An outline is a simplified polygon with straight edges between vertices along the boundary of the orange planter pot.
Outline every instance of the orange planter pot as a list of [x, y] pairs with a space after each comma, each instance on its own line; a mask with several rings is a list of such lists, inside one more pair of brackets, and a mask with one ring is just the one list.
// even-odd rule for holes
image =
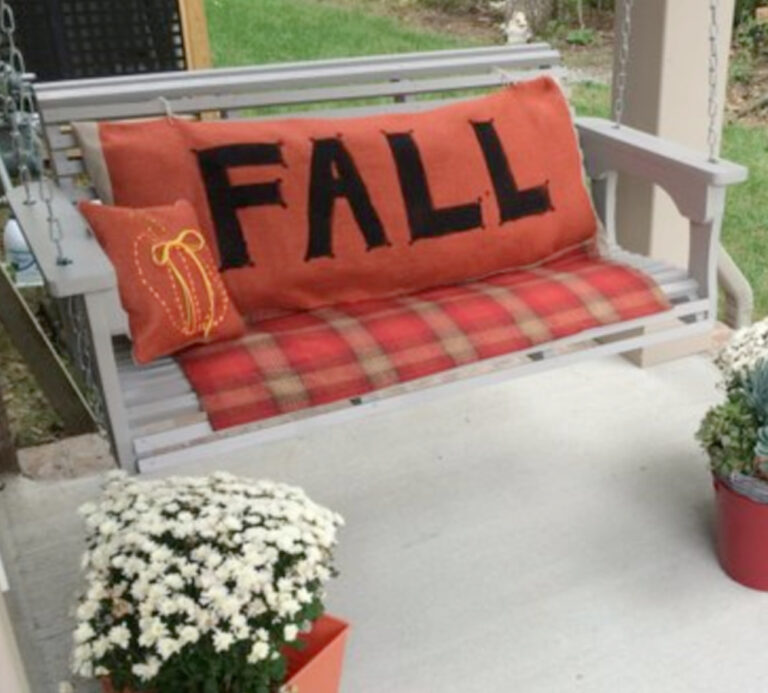
[[324, 616], [316, 621], [311, 632], [301, 637], [306, 647], [300, 651], [289, 648], [284, 651], [288, 664], [288, 673], [285, 685], [289, 693], [338, 693], [340, 687], [344, 654], [349, 627], [347, 623], [330, 616]]
[[721, 565], [727, 574], [739, 583], [757, 590], [768, 591], [768, 505], [756, 502], [732, 490], [715, 478], [714, 483], [716, 496], [717, 510], [716, 524], [717, 548]]
[[[348, 624], [329, 615], [325, 615], [316, 621], [311, 632], [299, 637], [306, 645], [301, 651], [286, 647], [285, 654], [288, 672], [284, 686], [287, 693], [339, 693], [345, 647], [349, 628]], [[103, 693], [117, 693], [108, 679], [103, 679], [102, 686]], [[135, 693], [126, 690], [121, 693]]]

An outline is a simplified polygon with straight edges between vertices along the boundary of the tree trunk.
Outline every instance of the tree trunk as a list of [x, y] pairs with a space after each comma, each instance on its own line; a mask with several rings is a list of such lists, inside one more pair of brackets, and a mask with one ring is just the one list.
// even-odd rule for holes
[[533, 32], [540, 32], [552, 18], [557, 4], [557, 0], [508, 0], [508, 19], [510, 19], [515, 12], [523, 12], [526, 16], [530, 27]]
[[2, 382], [0, 382], [0, 472], [7, 472], [18, 471], [18, 462], [11, 432], [5, 406], [2, 389]]

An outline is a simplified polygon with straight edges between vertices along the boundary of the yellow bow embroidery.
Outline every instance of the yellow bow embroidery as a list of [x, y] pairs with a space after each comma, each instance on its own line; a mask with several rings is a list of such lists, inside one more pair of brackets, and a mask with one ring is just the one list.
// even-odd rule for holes
[[[171, 240], [154, 244], [151, 248], [152, 259], [156, 265], [168, 268], [177, 284], [182, 296], [186, 317], [186, 328], [192, 334], [201, 332], [207, 339], [213, 327], [215, 314], [215, 294], [214, 289], [205, 267], [197, 254], [205, 248], [205, 240], [199, 231], [191, 229], [183, 229], [177, 236]], [[174, 249], [184, 254], [198, 270], [206, 292], [208, 303], [208, 311], [203, 310], [199, 315], [193, 288], [184, 273], [178, 266], [174, 260], [173, 253]]]

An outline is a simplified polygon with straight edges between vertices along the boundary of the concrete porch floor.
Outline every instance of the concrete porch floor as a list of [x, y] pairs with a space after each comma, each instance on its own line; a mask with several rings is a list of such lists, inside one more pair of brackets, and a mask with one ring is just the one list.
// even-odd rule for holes
[[[715, 368], [701, 355], [642, 371], [616, 357], [582, 364], [475, 391], [470, 396], [439, 399], [430, 404], [344, 425], [181, 471], [195, 473], [217, 469], [301, 484], [317, 500], [343, 513], [347, 520], [339, 552], [340, 579], [330, 586], [329, 609], [353, 623], [343, 682], [345, 693], [604, 692], [762, 693], [768, 689], [764, 638], [768, 612], [768, 596], [732, 583], [718, 568], [711, 546], [711, 490], [704, 458], [692, 436], [706, 408], [717, 400]], [[35, 693], [55, 690], [55, 683], [67, 677], [70, 622], [67, 614], [77, 587], [81, 528], [74, 508], [97, 492], [99, 476], [60, 483], [12, 479], [0, 495], [3, 553], [10, 574], [12, 615], [17, 619]]]

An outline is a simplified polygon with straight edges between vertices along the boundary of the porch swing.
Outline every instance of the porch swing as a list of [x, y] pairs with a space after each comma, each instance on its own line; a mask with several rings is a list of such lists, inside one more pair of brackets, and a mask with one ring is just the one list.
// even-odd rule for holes
[[[280, 64], [184, 73], [169, 73], [41, 84], [23, 87], [19, 108], [25, 113], [37, 108], [54, 181], [35, 176], [19, 151], [20, 134], [13, 133], [18, 155], [18, 186], [2, 171], [7, 199], [35, 255], [51, 296], [64, 307], [74, 360], [91, 392], [122, 468], [149, 471], [198, 459], [213, 459], [237, 450], [371, 412], [420, 402], [440, 392], [449, 393], [608, 354], [615, 354], [705, 334], [713, 328], [717, 315], [717, 257], [727, 186], [747, 179], [744, 167], [717, 159], [717, 1], [711, 0], [709, 127], [709, 156], [623, 125], [633, 0], [625, 0], [614, 122], [593, 118], [575, 119], [594, 207], [603, 226], [605, 257], [652, 279], [668, 303], [664, 311], [591, 327], [562, 337], [378, 389], [216, 430], [179, 361], [169, 356], [140, 367], [131, 359], [128, 323], [118, 298], [115, 270], [73, 203], [94, 194], [82, 180], [87, 175], [71, 125], [81, 120], [118, 121], [175, 116], [196, 119], [252, 117], [252, 109], [289, 108], [297, 118], [307, 117], [307, 107], [334, 103], [332, 110], [310, 111], [312, 116], [346, 117], [386, 113], [418, 113], [463, 100], [456, 93], [477, 92], [543, 75], [560, 76], [559, 57], [546, 43]], [[617, 243], [615, 214], [618, 174], [627, 174], [663, 187], [690, 223], [690, 261], [686, 269], [625, 251]], [[350, 102], [343, 110], [334, 104]]]

